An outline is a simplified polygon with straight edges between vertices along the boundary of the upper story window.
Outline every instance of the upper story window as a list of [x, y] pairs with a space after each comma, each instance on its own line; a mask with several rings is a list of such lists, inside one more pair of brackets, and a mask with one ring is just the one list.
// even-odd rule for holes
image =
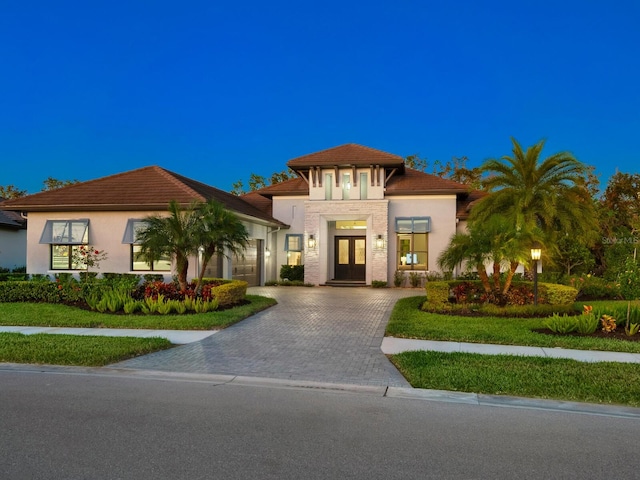
[[136, 243], [137, 232], [145, 228], [146, 224], [143, 220], [133, 219], [129, 219], [127, 225], [122, 243], [126, 243], [131, 245], [130, 250], [130, 265], [132, 271], [171, 271], [171, 258], [164, 255], [152, 262], [147, 262], [142, 256], [140, 244]]
[[89, 219], [80, 219], [76, 220], [47, 220], [39, 243], [44, 244], [50, 244], [50, 270], [84, 270], [88, 267], [82, 262], [77, 262], [76, 259], [80, 258], [80, 246], [88, 244], [89, 234]]
[[325, 196], [325, 200], [332, 200], [333, 180], [333, 175], [330, 173], [326, 173], [325, 176], [324, 184]]
[[351, 174], [349, 173], [343, 173], [342, 178], [342, 199], [345, 200], [349, 200], [350, 198], [351, 182]]
[[363, 172], [359, 174], [359, 177], [360, 199], [364, 200], [368, 198], [368, 174], [364, 172]]

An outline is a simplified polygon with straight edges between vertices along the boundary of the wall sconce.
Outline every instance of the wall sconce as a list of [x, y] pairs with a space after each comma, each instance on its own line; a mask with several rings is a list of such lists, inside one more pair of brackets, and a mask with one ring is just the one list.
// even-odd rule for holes
[[271, 253], [269, 249], [267, 247], [265, 250], [265, 257], [268, 257], [266, 258], [270, 257]]
[[308, 240], [308, 248], [313, 249], [316, 247], [316, 240], [314, 235], [312, 234], [310, 234]]
[[379, 234], [376, 239], [376, 247], [379, 249], [383, 249], [385, 244], [383, 236], [380, 234]]

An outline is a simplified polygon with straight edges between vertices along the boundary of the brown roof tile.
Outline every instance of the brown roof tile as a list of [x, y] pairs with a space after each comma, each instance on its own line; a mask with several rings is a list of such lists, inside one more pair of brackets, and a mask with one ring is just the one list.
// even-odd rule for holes
[[463, 184], [437, 176], [429, 174], [413, 169], [407, 167], [403, 174], [395, 174], [389, 180], [386, 186], [386, 195], [437, 194], [455, 194], [468, 192], [469, 188]]
[[473, 207], [481, 198], [485, 197], [489, 193], [477, 190], [472, 190], [465, 196], [458, 196], [457, 203], [457, 210], [456, 217], [462, 220], [466, 220], [469, 216], [470, 212]]
[[342, 165], [363, 166], [374, 165], [404, 167], [404, 159], [399, 156], [371, 148], [356, 144], [346, 144], [295, 158], [287, 162], [287, 166], [295, 170], [304, 170], [316, 166], [329, 166]]
[[205, 201], [212, 199], [218, 201], [234, 212], [277, 224], [281, 223], [253, 205], [246, 202], [237, 196], [180, 175], [157, 166], [150, 166], [134, 170], [31, 195], [16, 199], [8, 200], [0, 205], [0, 209], [10, 209], [20, 211], [88, 211], [165, 210], [170, 201], [174, 200], [185, 206], [195, 201]]
[[271, 185], [260, 189], [254, 192], [267, 197], [278, 196], [286, 196], [290, 195], [292, 196], [309, 195], [309, 185], [304, 179], [300, 177], [295, 178]]

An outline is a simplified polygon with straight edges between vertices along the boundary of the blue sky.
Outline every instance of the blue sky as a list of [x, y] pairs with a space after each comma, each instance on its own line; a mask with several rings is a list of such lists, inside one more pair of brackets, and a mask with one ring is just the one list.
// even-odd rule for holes
[[584, 163], [595, 166], [602, 184], [617, 170], [630, 173], [640, 172], [640, 1], [623, 1], [392, 1], [255, 2], [163, 1], [57, 2], [24, 0], [0, 5], [0, 183], [36, 193], [46, 178], [88, 180], [154, 164], [223, 189], [255, 173], [266, 176], [284, 169], [288, 159], [346, 143], [359, 143], [403, 156], [417, 154], [432, 161], [468, 156], [468, 166], [480, 165], [484, 160], [510, 154], [512, 135], [524, 146], [547, 139], [543, 155], [568, 150]]

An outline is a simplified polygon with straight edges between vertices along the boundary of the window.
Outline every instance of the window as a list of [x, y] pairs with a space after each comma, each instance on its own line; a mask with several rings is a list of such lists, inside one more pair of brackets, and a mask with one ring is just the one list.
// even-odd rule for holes
[[325, 190], [325, 200], [332, 200], [333, 179], [333, 175], [329, 173], [328, 172], [325, 176], [324, 188]]
[[148, 262], [142, 257], [140, 244], [135, 244], [137, 233], [146, 226], [144, 220], [130, 219], [127, 224], [122, 244], [123, 243], [131, 244], [130, 256], [131, 270], [134, 271], [171, 271], [171, 258], [167, 256], [163, 256], [159, 259], [152, 262]]
[[345, 200], [350, 200], [351, 178], [350, 173], [344, 173], [342, 177], [342, 199]]
[[303, 234], [286, 234], [285, 241], [285, 245], [284, 249], [287, 253], [287, 265], [302, 265], [303, 238]]
[[360, 186], [359, 184], [360, 190], [360, 199], [367, 199], [368, 191], [368, 174], [366, 173], [360, 173]]
[[430, 230], [430, 217], [397, 217], [396, 221], [397, 245], [397, 268], [400, 270], [428, 270], [428, 233]]
[[50, 244], [50, 270], [85, 270], [87, 267], [84, 263], [74, 262], [74, 258], [80, 257], [76, 253], [81, 245], [88, 245], [89, 233], [89, 219], [79, 219], [77, 220], [47, 220], [39, 243], [44, 244]]

